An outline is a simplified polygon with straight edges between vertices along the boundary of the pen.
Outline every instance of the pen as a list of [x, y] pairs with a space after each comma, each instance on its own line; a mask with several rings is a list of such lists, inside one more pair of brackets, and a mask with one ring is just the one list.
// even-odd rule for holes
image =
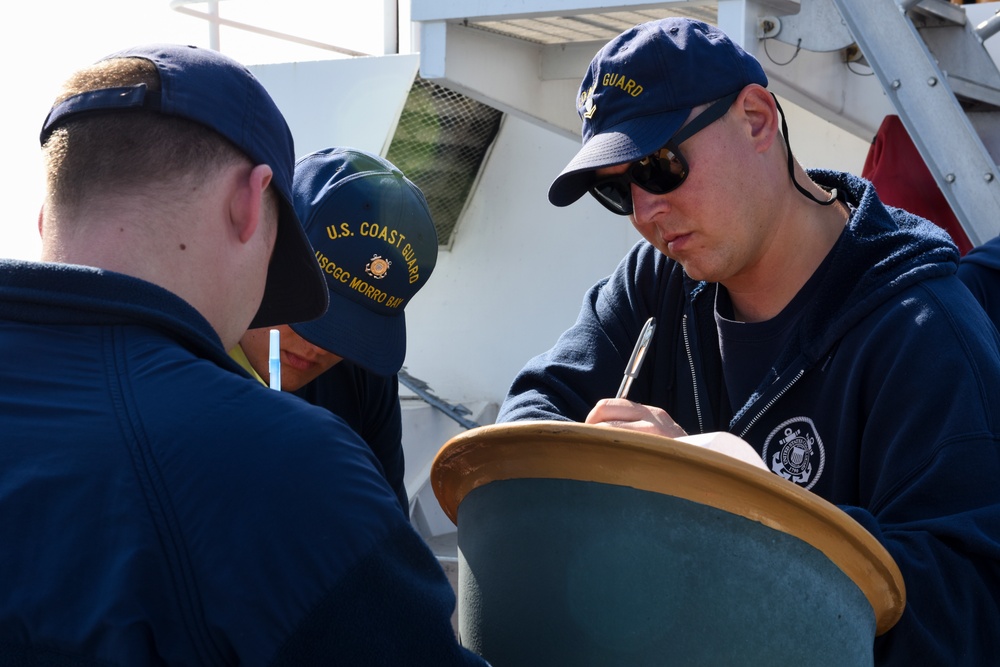
[[626, 368], [625, 373], [617, 394], [615, 398], [626, 398], [632, 382], [639, 372], [643, 362], [655, 328], [655, 317], [650, 317], [643, 326]]
[[276, 329], [271, 329], [269, 341], [269, 385], [271, 389], [281, 391], [281, 376], [280, 353], [279, 342], [280, 344], [280, 331]]

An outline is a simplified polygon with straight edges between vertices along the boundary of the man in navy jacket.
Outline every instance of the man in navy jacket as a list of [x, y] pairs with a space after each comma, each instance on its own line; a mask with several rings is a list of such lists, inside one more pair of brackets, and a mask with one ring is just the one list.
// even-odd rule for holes
[[[715, 27], [682, 18], [640, 24], [608, 43], [593, 60], [581, 86], [577, 107], [583, 122], [583, 147], [549, 188], [549, 201], [565, 207], [589, 192], [611, 211], [628, 217], [643, 237], [612, 274], [588, 291], [577, 321], [547, 352], [530, 361], [513, 382], [497, 421], [556, 419], [583, 421], [670, 436], [728, 430], [746, 440], [773, 472], [839, 506], [881, 541], [900, 567], [906, 587], [906, 608], [896, 626], [874, 640], [874, 660], [879, 665], [979, 665], [995, 663], [1000, 647], [1000, 365], [997, 333], [955, 274], [959, 253], [947, 235], [929, 221], [883, 205], [869, 182], [848, 174], [804, 169], [793, 159], [775, 99], [760, 64]], [[658, 320], [655, 335], [627, 400], [613, 398], [640, 330], [650, 315]], [[755, 619], [763, 632], [781, 632], [786, 618]]]
[[370, 450], [341, 419], [284, 392], [274, 392], [247, 376], [227, 354], [248, 327], [317, 318], [328, 306], [324, 280], [292, 207], [293, 144], [286, 122], [262, 86], [243, 66], [212, 50], [152, 44], [117, 53], [72, 76], [41, 130], [48, 185], [40, 220], [43, 262], [0, 261], [0, 514], [0, 664], [204, 665], [484, 665], [458, 644], [449, 621], [455, 598], [436, 560], [407, 521]]

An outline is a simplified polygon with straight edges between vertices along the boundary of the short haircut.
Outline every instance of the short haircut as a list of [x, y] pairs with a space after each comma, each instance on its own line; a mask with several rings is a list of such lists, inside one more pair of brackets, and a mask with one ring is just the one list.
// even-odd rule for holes
[[[206, 174], [232, 164], [251, 163], [251, 159], [224, 137], [199, 123], [146, 110], [126, 110], [117, 112], [101, 112], [72, 119], [54, 130], [43, 146], [48, 195], [53, 204], [68, 208], [77, 206], [88, 197], [120, 192], [156, 192], [161, 185], [174, 188], [177, 182], [200, 182]], [[77, 72], [66, 81], [56, 103], [79, 93], [104, 88], [144, 84], [151, 90], [158, 91], [160, 87], [159, 75], [153, 63], [143, 58], [120, 58], [101, 62]]]

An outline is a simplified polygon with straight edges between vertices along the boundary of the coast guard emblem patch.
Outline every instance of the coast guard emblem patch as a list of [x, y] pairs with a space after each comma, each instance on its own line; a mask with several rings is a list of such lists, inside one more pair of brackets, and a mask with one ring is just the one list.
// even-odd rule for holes
[[367, 274], [376, 279], [381, 279], [385, 277], [391, 264], [391, 261], [387, 260], [376, 254], [366, 265], [365, 269]]
[[779, 425], [768, 435], [763, 448], [763, 458], [773, 472], [807, 489], [813, 488], [822, 473], [825, 463], [825, 448], [812, 420], [805, 417], [798, 417], [786, 421]]

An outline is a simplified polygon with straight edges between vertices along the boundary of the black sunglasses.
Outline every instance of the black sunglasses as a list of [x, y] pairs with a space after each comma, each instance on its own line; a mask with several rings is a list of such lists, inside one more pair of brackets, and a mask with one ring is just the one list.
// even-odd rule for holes
[[689, 173], [688, 164], [678, 148], [681, 143], [723, 116], [739, 95], [738, 91], [713, 103], [687, 125], [683, 127], [659, 150], [631, 164], [626, 171], [620, 174], [599, 179], [588, 190], [607, 209], [618, 215], [629, 215], [633, 213], [633, 203], [631, 193], [631, 183], [652, 194], [660, 195], [673, 191], [682, 185]]

